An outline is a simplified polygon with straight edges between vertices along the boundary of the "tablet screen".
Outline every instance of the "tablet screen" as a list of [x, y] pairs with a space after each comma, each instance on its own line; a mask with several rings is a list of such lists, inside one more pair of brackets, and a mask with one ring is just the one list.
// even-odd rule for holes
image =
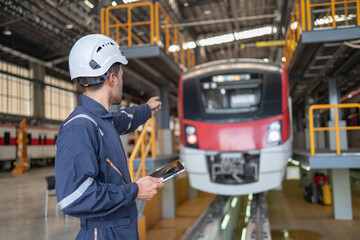
[[157, 178], [161, 178], [162, 177], [164, 178], [163, 182], [179, 174], [184, 171], [186, 170], [180, 160], [176, 160], [168, 165], [150, 174], [150, 176]]

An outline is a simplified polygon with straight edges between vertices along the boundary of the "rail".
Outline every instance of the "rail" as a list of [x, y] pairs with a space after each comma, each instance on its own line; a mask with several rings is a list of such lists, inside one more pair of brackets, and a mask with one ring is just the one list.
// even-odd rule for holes
[[270, 226], [267, 207], [265, 192], [261, 192], [261, 193], [254, 194], [252, 199], [251, 202], [251, 207], [250, 214], [246, 229], [245, 235], [245, 239], [248, 240], [256, 239], [257, 240], [270, 240], [272, 239], [271, 235]]
[[[355, 126], [339, 127], [339, 118], [338, 109], [341, 108], [359, 108], [360, 111], [360, 104], [356, 103], [347, 103], [349, 104], [345, 104], [331, 105], [329, 104], [315, 105], [310, 106], [309, 111], [309, 123], [310, 143], [311, 155], [314, 156], [315, 154], [314, 132], [315, 131], [326, 131], [335, 130], [336, 132], [336, 137], [337, 155], [341, 155], [340, 148], [339, 130], [360, 130], [360, 126]], [[335, 113], [335, 127], [314, 127], [314, 123], [313, 112], [316, 109], [330, 109], [333, 108]]]
[[191, 240], [195, 239], [199, 240], [204, 239], [230, 239], [230, 237], [237, 226], [237, 222], [241, 200], [239, 196], [222, 196], [218, 195], [206, 210], [202, 214], [191, 227], [187, 229], [187, 230], [182, 237], [181, 240]]
[[346, 26], [360, 26], [360, 0], [346, 0], [340, 1], [330, 0], [319, 3], [315, 0], [296, 0], [285, 40], [284, 50], [285, 66], [288, 67], [298, 44], [301, 38], [302, 32], [309, 31], [316, 29], [333, 29]]
[[[146, 159], [149, 155], [151, 148], [151, 156], [154, 160], [156, 157], [156, 134], [155, 117], [153, 116], [142, 126], [142, 130], [140, 136], [136, 137], [135, 144], [134, 148], [129, 158], [129, 170], [132, 181], [136, 181], [141, 175], [143, 178], [146, 174], [146, 168], [145, 163]], [[141, 160], [139, 167], [135, 173], [134, 171], [134, 163], [135, 157], [139, 156], [139, 151]], [[150, 133], [147, 131], [150, 127]]]
[[[154, 45], [164, 46], [167, 55], [172, 55], [175, 62], [183, 68], [191, 68], [195, 66], [195, 52], [191, 49], [185, 49], [184, 44], [186, 43], [185, 39], [166, 12], [159, 3], [144, 2], [142, 3], [135, 3], [123, 5], [111, 6], [101, 9], [101, 33], [113, 38], [120, 45], [129, 47], [133, 46], [133, 42], [139, 45], [149, 44]], [[178, 49], [174, 51], [170, 51], [170, 45]]]

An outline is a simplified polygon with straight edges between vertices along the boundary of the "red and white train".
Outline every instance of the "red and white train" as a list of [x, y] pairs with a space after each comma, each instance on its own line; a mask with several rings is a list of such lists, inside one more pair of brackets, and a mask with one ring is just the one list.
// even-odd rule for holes
[[184, 74], [179, 82], [179, 102], [178, 107], [181, 129], [180, 159], [184, 161], [189, 177], [191, 186], [199, 190], [222, 195], [242, 195], [261, 192], [280, 186], [282, 181], [288, 160], [292, 153], [291, 129], [288, 87], [288, 79], [286, 71], [283, 67], [261, 61], [248, 59], [231, 59], [212, 62], [198, 66]]
[[[55, 142], [57, 137], [58, 129], [54, 128], [30, 127], [26, 127], [27, 136], [28, 140], [27, 151], [27, 156], [30, 162], [33, 159], [51, 159], [55, 158], [56, 151], [55, 148]], [[11, 168], [11, 162], [15, 160], [17, 156], [16, 157], [17, 146], [16, 142], [17, 138], [17, 133], [18, 125], [0, 125], [0, 168]]]

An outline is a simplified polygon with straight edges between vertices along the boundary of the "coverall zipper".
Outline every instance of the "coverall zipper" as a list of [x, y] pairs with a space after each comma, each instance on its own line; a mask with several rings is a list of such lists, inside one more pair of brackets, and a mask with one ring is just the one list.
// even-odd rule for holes
[[97, 240], [97, 233], [98, 229], [96, 228], [94, 228], [94, 239]]
[[113, 168], [120, 174], [122, 182], [123, 182], [124, 185], [126, 183], [124, 182], [122, 174], [119, 169], [115, 167], [115, 166], [107, 156], [106, 160], [111, 166]]

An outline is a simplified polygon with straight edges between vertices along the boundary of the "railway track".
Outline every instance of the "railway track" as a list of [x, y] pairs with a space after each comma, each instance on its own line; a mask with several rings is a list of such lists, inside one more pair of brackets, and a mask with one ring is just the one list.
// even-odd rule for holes
[[[240, 213], [240, 204], [241, 198], [237, 196], [236, 197], [222, 196], [217, 196], [211, 204], [190, 228], [186, 232], [182, 238], [182, 240], [210, 240], [214, 239], [229, 240], [233, 239], [233, 233], [236, 227], [238, 227], [238, 216]], [[254, 194], [251, 200], [251, 205], [250, 216], [248, 216], [248, 220], [245, 230], [243, 233], [241, 239], [250, 240], [271, 240], [271, 236], [266, 204], [265, 193], [260, 193], [258, 194]]]

